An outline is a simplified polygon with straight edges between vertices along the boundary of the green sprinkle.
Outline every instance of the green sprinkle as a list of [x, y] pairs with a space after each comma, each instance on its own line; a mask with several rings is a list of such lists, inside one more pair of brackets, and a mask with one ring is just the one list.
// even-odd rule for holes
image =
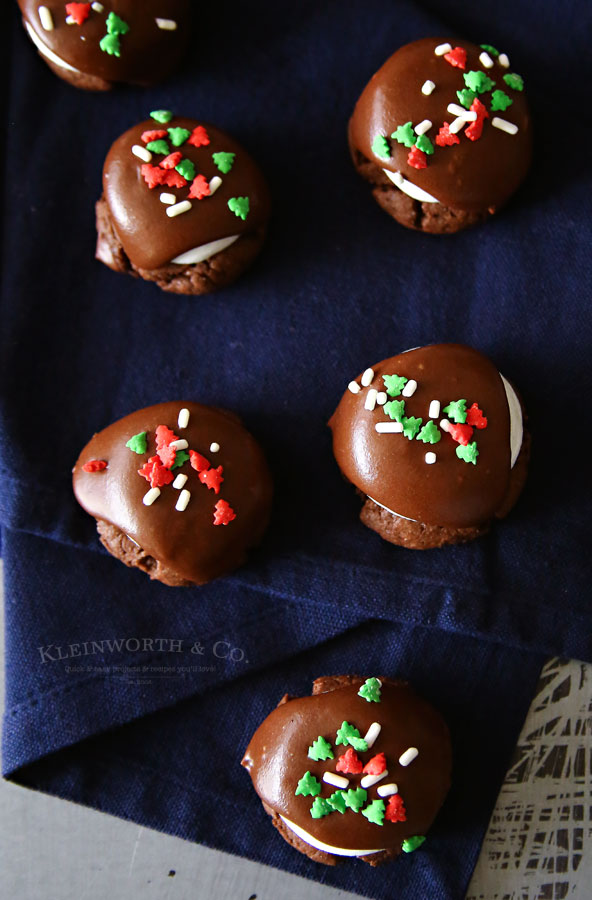
[[161, 124], [167, 124], [172, 119], [173, 115], [172, 111], [168, 110], [161, 109], [150, 112], [150, 117], [156, 121]]
[[402, 422], [405, 410], [405, 400], [393, 400], [383, 404], [383, 411], [392, 419], [398, 422]]
[[497, 90], [492, 93], [491, 111], [496, 111], [500, 110], [503, 111], [513, 103], [512, 99], [502, 90]]
[[188, 452], [184, 450], [177, 450], [176, 453], [175, 460], [171, 467], [171, 470], [181, 467], [184, 463], [188, 461], [190, 457]]
[[479, 453], [477, 447], [477, 443], [473, 441], [465, 446], [461, 445], [457, 446], [456, 451], [457, 457], [468, 463], [476, 464]]
[[481, 44], [480, 47], [482, 49], [489, 53], [491, 55], [495, 57], [499, 56], [499, 51], [493, 46], [489, 44]]
[[410, 148], [414, 145], [417, 137], [413, 129], [412, 121], [410, 121], [400, 126], [392, 133], [391, 137], [399, 142]]
[[316, 778], [312, 775], [310, 771], [307, 771], [299, 781], [294, 795], [311, 796], [319, 795], [321, 790], [321, 785]]
[[356, 789], [351, 788], [346, 792], [344, 792], [344, 798], [346, 806], [350, 808], [354, 812], [359, 812], [367, 799], [367, 791], [364, 789], [359, 787]]
[[126, 446], [132, 451], [137, 454], [145, 454], [147, 451], [147, 432], [144, 431], [136, 434], [129, 439], [126, 443]]
[[228, 200], [228, 207], [235, 215], [243, 220], [246, 220], [249, 210], [249, 197], [233, 197]]
[[416, 144], [417, 148], [428, 155], [432, 155], [434, 152], [434, 147], [429, 137], [425, 134], [424, 134], [417, 137]]
[[150, 142], [146, 145], [146, 149], [153, 153], [167, 155], [170, 153], [170, 149], [165, 139], [158, 139]]
[[115, 34], [107, 34], [100, 40], [99, 45], [101, 50], [109, 55], [113, 55], [117, 57], [121, 57], [119, 37]]
[[308, 756], [315, 761], [333, 759], [334, 755], [331, 749], [331, 744], [321, 736], [319, 736], [308, 749]]
[[196, 173], [195, 166], [192, 161], [184, 157], [174, 169], [180, 174], [188, 181], [192, 181], [195, 177]]
[[422, 428], [416, 439], [428, 443], [434, 444], [440, 441], [441, 437], [441, 434], [438, 428], [433, 421], [428, 421]]
[[466, 409], [466, 399], [459, 399], [459, 400], [451, 402], [448, 406], [444, 407], [444, 413], [457, 424], [465, 424], [467, 416]]
[[383, 380], [387, 394], [392, 397], [396, 397], [400, 395], [404, 386], [408, 380], [407, 378], [395, 374], [391, 375], [384, 375]]
[[174, 147], [178, 147], [182, 145], [190, 136], [191, 132], [184, 128], [178, 127], [167, 128], [169, 136], [171, 142]]
[[128, 33], [131, 27], [126, 22], [113, 12], [110, 12], [106, 20], [107, 31], [109, 35], [124, 35]]
[[347, 805], [344, 792], [341, 790], [335, 792], [327, 798], [327, 803], [331, 806], [333, 810], [343, 814], [345, 813], [346, 807]]
[[406, 839], [402, 843], [402, 848], [403, 852], [408, 853], [412, 852], [419, 848], [426, 840], [425, 836], [417, 835]]
[[382, 826], [384, 822], [385, 806], [383, 799], [375, 799], [362, 811], [362, 815], [366, 817], [369, 822]]
[[518, 91], [523, 91], [524, 82], [521, 76], [515, 73], [508, 73], [503, 76], [504, 82], [512, 89]]
[[224, 174], [228, 174], [232, 168], [236, 154], [229, 152], [224, 152], [220, 151], [212, 154], [212, 159], [219, 170]]
[[357, 752], [364, 752], [368, 749], [366, 741], [361, 738], [359, 730], [352, 726], [346, 721], [344, 721], [340, 729], [338, 729], [336, 739], [336, 744], [351, 745]]
[[321, 818], [333, 812], [333, 809], [326, 799], [320, 797], [316, 797], [311, 807], [310, 812], [311, 817], [316, 819]]
[[368, 702], [380, 702], [381, 698], [381, 684], [380, 680], [374, 677], [372, 677], [367, 679], [362, 687], [358, 690], [358, 695]]
[[421, 426], [422, 419], [417, 417], [403, 417], [402, 421], [403, 427], [403, 435], [410, 440], [414, 439]]
[[373, 141], [372, 146], [373, 153], [380, 158], [387, 159], [391, 157], [391, 150], [386, 137], [382, 135], [376, 135]]
[[464, 73], [463, 76], [466, 86], [470, 89], [480, 94], [490, 90], [496, 83], [491, 79], [482, 71], [471, 70], [467, 73]]
[[477, 95], [474, 91], [473, 91], [466, 88], [461, 90], [457, 90], [457, 96], [461, 104], [470, 110], [470, 107]]

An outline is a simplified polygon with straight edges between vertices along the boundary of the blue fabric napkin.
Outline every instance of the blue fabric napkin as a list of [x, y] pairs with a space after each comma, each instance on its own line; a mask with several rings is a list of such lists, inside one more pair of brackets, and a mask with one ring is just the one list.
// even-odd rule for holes
[[[378, 0], [291, 4], [288, 12], [263, 1], [225, 8], [199, 7], [193, 50], [176, 79], [148, 91], [128, 89], [94, 97], [58, 81], [37, 58], [12, 10], [6, 153], [0, 403], [0, 518], [5, 565], [7, 690], [3, 740], [4, 773], [15, 780], [186, 837], [375, 897], [432, 898], [462, 898], [496, 794], [545, 655], [555, 653], [592, 660], [588, 562], [587, 411], [590, 395], [590, 211], [584, 199], [589, 188], [589, 5], [540, 2], [534, 19], [529, 0], [501, 0], [495, 11], [454, 0], [419, 5]], [[470, 343], [490, 355], [524, 395], [534, 439], [529, 482], [518, 508], [486, 538], [463, 547], [415, 554], [386, 544], [356, 521], [360, 503], [336, 470], [326, 423], [348, 381], [368, 365], [414, 345], [446, 340]], [[239, 762], [252, 731], [286, 692], [305, 694], [318, 674], [383, 672], [408, 678], [443, 711], [452, 726], [455, 755], [454, 787], [425, 848], [382, 872], [354, 863], [326, 870], [296, 853], [274, 832]], [[396, 47], [419, 36], [456, 34], [503, 48], [524, 78], [536, 125], [534, 170], [513, 202], [487, 226], [447, 239], [406, 232], [381, 213], [350, 163], [344, 132], [353, 104], [369, 77]], [[70, 469], [90, 434], [139, 407], [179, 396], [235, 409], [264, 445], [278, 489], [270, 533], [245, 569], [201, 589], [173, 590], [126, 569], [100, 549], [93, 521], [78, 508], [71, 493]], [[157, 106], [220, 124], [248, 147], [270, 177], [275, 215], [266, 249], [251, 272], [222, 293], [204, 298], [174, 297], [95, 263], [93, 205], [100, 192], [102, 161], [113, 139]]]

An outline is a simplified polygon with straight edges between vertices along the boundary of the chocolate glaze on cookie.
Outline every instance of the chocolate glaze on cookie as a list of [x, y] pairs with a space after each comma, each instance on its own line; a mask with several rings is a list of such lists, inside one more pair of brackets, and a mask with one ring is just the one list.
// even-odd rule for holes
[[[99, 533], [107, 549], [127, 564], [137, 566], [167, 584], [202, 584], [241, 565], [245, 560], [247, 550], [259, 542], [268, 523], [272, 492], [271, 477], [262, 450], [233, 413], [193, 403], [167, 402], [140, 410], [116, 422], [94, 436], [83, 450], [73, 470], [74, 493], [81, 506], [97, 520]], [[168, 446], [174, 438], [188, 443], [173, 454]], [[184, 510], [176, 507], [183, 504], [182, 491], [188, 491], [190, 496]], [[155, 488], [157, 493], [150, 505], [145, 505]], [[182, 409], [189, 413], [188, 423], [184, 425]]]
[[[248, 746], [242, 763], [248, 770], [264, 806], [285, 839], [318, 861], [333, 865], [340, 856], [357, 856], [374, 865], [411, 850], [427, 832], [444, 800], [450, 784], [451, 750], [448, 730], [440, 715], [405, 683], [381, 677], [365, 680], [352, 675], [316, 679], [312, 697], [285, 698], [256, 731]], [[358, 812], [346, 805], [344, 812], [334, 809], [315, 819], [311, 814], [313, 803], [327, 810], [326, 802], [338, 792], [360, 790], [362, 794]], [[338, 733], [345, 722], [356, 730], [362, 740], [369, 733], [376, 735], [366, 750], [363, 743], [353, 746], [341, 742]], [[308, 771], [320, 786], [315, 795], [296, 793], [300, 781]], [[314, 759], [308, 753], [320, 736], [329, 746], [330, 757]], [[370, 785], [359, 764], [366, 765], [373, 759], [381, 775]], [[347, 785], [337, 787], [323, 779], [326, 773], [346, 779]], [[379, 823], [363, 814], [372, 805], [377, 808]], [[396, 796], [390, 807], [397, 806], [397, 815], [387, 812], [390, 799]], [[353, 763], [348, 766], [344, 759], [347, 752]]]

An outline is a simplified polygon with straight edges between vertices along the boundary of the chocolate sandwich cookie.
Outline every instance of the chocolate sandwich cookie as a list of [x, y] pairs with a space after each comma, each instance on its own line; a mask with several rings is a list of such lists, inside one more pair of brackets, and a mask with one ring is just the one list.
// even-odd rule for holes
[[115, 271], [128, 273], [156, 283], [163, 290], [181, 294], [203, 294], [231, 283], [255, 258], [264, 242], [270, 210], [269, 191], [260, 169], [243, 147], [229, 135], [208, 123], [174, 116], [168, 109], [151, 112], [151, 119], [134, 126], [114, 142], [105, 161], [103, 172], [103, 195], [96, 205], [97, 239], [96, 257]]
[[334, 866], [343, 857], [357, 857], [374, 866], [420, 847], [449, 790], [451, 768], [451, 748], [448, 728], [434, 708], [417, 696], [406, 683], [382, 677], [333, 676], [316, 679], [311, 697], [292, 698], [287, 695], [256, 731], [242, 760], [266, 811], [284, 839], [296, 849], [318, 862]]
[[376, 72], [360, 96], [349, 124], [349, 145], [356, 170], [371, 184], [374, 198], [386, 212], [406, 227], [434, 234], [451, 233], [486, 220], [507, 202], [524, 178], [530, 165], [532, 144], [530, 118], [523, 91], [523, 78], [515, 72], [507, 55], [488, 44], [479, 45], [452, 38], [426, 38], [403, 46]]
[[525, 481], [529, 457], [530, 439], [524, 423], [523, 406], [513, 386], [488, 359], [474, 349], [458, 344], [438, 344], [410, 350], [376, 364], [350, 383], [329, 423], [333, 433], [333, 451], [343, 475], [356, 487], [364, 499], [360, 520], [391, 543], [414, 549], [426, 549], [467, 541], [486, 533], [493, 519], [504, 517], [517, 500]]
[[272, 492], [271, 476], [261, 448], [235, 415], [230, 412], [193, 403], [167, 402], [139, 410], [94, 435], [82, 452], [73, 470], [73, 490], [80, 505], [96, 519], [100, 540], [109, 552], [127, 565], [141, 569], [151, 577], [171, 586], [201, 585], [244, 564], [248, 550], [259, 542], [269, 521]]
[[19, 0], [24, 25], [31, 40], [51, 70], [67, 82], [86, 90], [107, 91], [120, 82], [148, 85], [163, 79], [175, 68], [187, 47], [190, 31], [190, 8], [188, 0], [103, 0], [99, 2], [58, 2], [51, 0], [40, 3], [35, 0]]

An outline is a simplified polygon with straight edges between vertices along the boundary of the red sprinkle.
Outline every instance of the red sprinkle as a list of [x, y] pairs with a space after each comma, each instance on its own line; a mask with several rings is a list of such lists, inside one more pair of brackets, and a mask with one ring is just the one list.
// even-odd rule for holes
[[149, 187], [151, 189], [159, 185], [163, 185], [166, 177], [168, 173], [159, 167], [146, 163], [141, 166], [141, 172], [142, 176]]
[[150, 130], [142, 133], [141, 138], [143, 142], [147, 143], [167, 137], [168, 133], [166, 130]]
[[200, 125], [195, 128], [187, 141], [187, 143], [196, 147], [205, 146], [210, 144], [210, 139], [205, 128]]
[[475, 98], [470, 108], [471, 111], [476, 112], [477, 116], [476, 120], [470, 123], [469, 127], [465, 131], [465, 135], [472, 141], [478, 140], [482, 134], [484, 119], [489, 118], [489, 114], [486, 108], [478, 98]]
[[350, 747], [347, 749], [346, 753], [339, 757], [336, 764], [336, 771], [349, 774], [361, 774], [363, 770], [363, 764], [354, 749]]
[[453, 66], [461, 69], [465, 69], [467, 55], [466, 50], [458, 46], [453, 49], [444, 55], [444, 59]]
[[66, 12], [74, 21], [78, 25], [82, 25], [88, 17], [90, 13], [91, 6], [91, 2], [70, 2], [65, 5]]
[[209, 183], [203, 175], [198, 174], [193, 181], [189, 193], [189, 198], [200, 199], [209, 195], [210, 191]]
[[211, 468], [199, 473], [199, 480], [210, 489], [214, 490], [216, 494], [219, 494], [220, 484], [225, 480], [222, 476], [223, 469], [222, 464], [215, 469]]
[[98, 472], [104, 470], [108, 465], [106, 461], [94, 459], [90, 460], [82, 466], [83, 471], [90, 473]]
[[214, 520], [213, 525], [226, 525], [235, 519], [236, 515], [234, 511], [227, 501], [221, 499], [215, 504]]
[[176, 450], [168, 444], [157, 449], [157, 453], [162, 463], [165, 467], [170, 469], [173, 465], [175, 461], [176, 455]]
[[406, 811], [402, 797], [398, 794], [394, 794], [389, 799], [385, 812], [385, 819], [393, 823], [406, 821]]
[[169, 444], [173, 441], [179, 440], [178, 436], [170, 429], [164, 425], [158, 425], [155, 433], [156, 437], [156, 447], [159, 449]]
[[435, 143], [439, 146], [449, 146], [460, 143], [458, 135], [450, 132], [448, 122], [444, 122], [439, 131], [435, 139]]
[[209, 469], [210, 463], [208, 459], [204, 456], [194, 450], [189, 450], [190, 462], [190, 466], [200, 473]]
[[180, 188], [186, 186], [188, 182], [181, 174], [174, 170], [170, 170], [165, 172], [165, 176], [162, 183], [167, 186], [173, 188]]
[[137, 473], [144, 477], [150, 483], [151, 487], [161, 487], [170, 483], [174, 480], [174, 475], [169, 469], [162, 465], [161, 461], [158, 456], [152, 456]]
[[448, 430], [448, 432], [455, 441], [464, 446], [467, 446], [472, 436], [473, 430], [471, 426], [467, 424], [460, 424], [450, 423]]
[[427, 167], [427, 163], [426, 154], [415, 145], [409, 151], [407, 162], [409, 165], [417, 169], [422, 169]]
[[487, 418], [483, 415], [483, 411], [479, 407], [477, 403], [473, 403], [467, 411], [467, 424], [478, 429], [485, 429], [487, 426]]
[[379, 775], [386, 771], [386, 761], [385, 754], [381, 752], [370, 759], [363, 769], [364, 774]]
[[160, 167], [167, 170], [175, 168], [181, 160], [183, 156], [180, 151], [175, 151], [170, 154], [159, 163]]

